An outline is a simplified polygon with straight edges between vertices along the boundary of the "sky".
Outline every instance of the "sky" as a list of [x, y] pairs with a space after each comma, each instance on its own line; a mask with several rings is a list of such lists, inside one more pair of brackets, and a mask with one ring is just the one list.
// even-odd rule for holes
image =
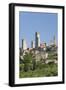
[[20, 10], [19, 15], [19, 47], [22, 47], [22, 39], [25, 39], [27, 43], [27, 47], [31, 48], [29, 47], [31, 47], [31, 42], [32, 40], [35, 41], [35, 32], [39, 32], [40, 34], [40, 41], [41, 43], [46, 42], [48, 44], [49, 44], [51, 40], [52, 40], [55, 35], [56, 39], [57, 42], [58, 38], [57, 40], [58, 37], [57, 34], [58, 36], [58, 25], [57, 27], [58, 23], [57, 19], [58, 21], [58, 17], [57, 13], [49, 13], [35, 12], [22, 12], [24, 11], [21, 12]]

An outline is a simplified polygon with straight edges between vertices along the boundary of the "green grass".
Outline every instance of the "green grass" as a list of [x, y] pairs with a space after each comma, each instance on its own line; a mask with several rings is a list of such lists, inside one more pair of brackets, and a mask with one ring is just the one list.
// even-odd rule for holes
[[[19, 77], [21, 78], [34, 77], [44, 77], [57, 76], [58, 74], [58, 68], [57, 64], [52, 63], [48, 64], [40, 64], [40, 63], [36, 65], [36, 69], [34, 70], [30, 70], [26, 72], [21, 70], [20, 69]], [[20, 66], [21, 68], [21, 65]]]

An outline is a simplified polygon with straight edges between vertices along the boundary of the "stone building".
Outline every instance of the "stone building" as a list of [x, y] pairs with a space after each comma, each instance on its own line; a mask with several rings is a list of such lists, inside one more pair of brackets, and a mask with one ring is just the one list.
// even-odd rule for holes
[[26, 40], [24, 39], [22, 39], [22, 50], [26, 50], [27, 48]]
[[35, 34], [35, 48], [41, 47], [40, 46], [40, 34], [41, 33], [37, 32]]
[[35, 46], [34, 41], [31, 41], [31, 48], [35, 48]]

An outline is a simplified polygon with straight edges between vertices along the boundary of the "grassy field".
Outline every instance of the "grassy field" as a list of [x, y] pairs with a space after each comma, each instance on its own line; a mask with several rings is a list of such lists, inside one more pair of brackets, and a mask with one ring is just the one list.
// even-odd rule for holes
[[[44, 77], [57, 76], [58, 74], [58, 68], [57, 64], [51, 63], [47, 64], [38, 64], [36, 65], [36, 69], [34, 70], [30, 70], [26, 72], [21, 70], [20, 69], [19, 78], [23, 78], [34, 77]], [[20, 66], [21, 68], [21, 65]], [[22, 64], [22, 66], [23, 66], [23, 65]]]

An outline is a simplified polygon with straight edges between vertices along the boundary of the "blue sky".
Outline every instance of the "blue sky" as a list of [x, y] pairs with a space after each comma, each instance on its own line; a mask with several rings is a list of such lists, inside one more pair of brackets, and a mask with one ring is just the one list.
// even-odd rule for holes
[[21, 48], [22, 44], [22, 39], [26, 39], [27, 45], [29, 47], [31, 47], [31, 41], [34, 40], [35, 42], [35, 32], [39, 32], [40, 34], [40, 39], [41, 43], [44, 42], [46, 42], [48, 45], [50, 42], [50, 40], [52, 40], [55, 34], [56, 40], [57, 42], [58, 38], [57, 40], [58, 35], [57, 37], [58, 33], [58, 26], [56, 25], [58, 25], [57, 21], [58, 23], [57, 19], [58, 21], [58, 17], [57, 13], [47, 13], [33, 12], [19, 12], [19, 45]]

